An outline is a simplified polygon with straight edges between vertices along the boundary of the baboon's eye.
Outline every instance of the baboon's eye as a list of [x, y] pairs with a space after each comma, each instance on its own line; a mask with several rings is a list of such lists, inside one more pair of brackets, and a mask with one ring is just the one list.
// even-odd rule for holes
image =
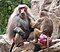
[[23, 8], [25, 12], [27, 12], [27, 8], [25, 7], [20, 7], [19, 10], [20, 12]]

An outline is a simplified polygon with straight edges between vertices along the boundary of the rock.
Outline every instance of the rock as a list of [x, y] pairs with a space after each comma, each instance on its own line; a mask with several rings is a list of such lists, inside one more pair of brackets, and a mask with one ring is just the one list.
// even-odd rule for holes
[[1, 37], [0, 40], [0, 52], [9, 52], [11, 45], [2, 37], [5, 35], [1, 35], [3, 36], [0, 36]]
[[57, 43], [50, 47], [39, 51], [40, 52], [48, 52], [46, 51], [51, 52], [60, 52], [60, 42], [58, 43]]
[[33, 43], [29, 43], [27, 44], [22, 45], [24, 46], [18, 47], [16, 47], [11, 51], [16, 52], [33, 52], [34, 46], [34, 44]]
[[58, 19], [58, 17], [53, 13], [48, 13], [53, 22], [53, 33], [52, 34], [53, 38], [59, 38], [60, 36], [60, 31], [59, 33], [60, 29], [60, 19]]

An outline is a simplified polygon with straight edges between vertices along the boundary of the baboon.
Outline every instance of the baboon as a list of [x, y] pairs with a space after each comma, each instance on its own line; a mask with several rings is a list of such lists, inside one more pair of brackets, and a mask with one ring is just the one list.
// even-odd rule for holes
[[[16, 44], [16, 46], [19, 46], [20, 43], [24, 44], [23, 43], [24, 41], [23, 40], [27, 41], [26, 40], [28, 39], [29, 35], [33, 30], [33, 28], [31, 28], [31, 24], [30, 24], [33, 20], [34, 22], [34, 17], [31, 12], [30, 8], [26, 5], [22, 4], [23, 5], [18, 5], [15, 9], [13, 13], [11, 15], [8, 21], [7, 29], [6, 33], [8, 38], [10, 39], [8, 40], [13, 40], [12, 46], [10, 50], [10, 52], [12, 51], [14, 45]], [[20, 46], [21, 46], [21, 45], [20, 44]]]
[[[42, 16], [41, 14], [40, 19], [38, 19], [36, 23], [33, 27], [38, 29], [38, 32], [35, 32], [35, 37], [39, 37], [39, 36], [42, 32], [46, 31], [47, 34], [46, 35], [50, 37], [51, 37], [53, 30], [53, 24], [52, 20], [47, 14], [47, 12], [45, 16], [44, 12], [42, 12]], [[39, 32], [39, 30], [40, 30], [40, 31]], [[40, 34], [39, 35], [39, 33], [40, 33]]]
[[[38, 51], [47, 47], [47, 48], [52, 45], [52, 41], [51, 37], [53, 30], [53, 23], [51, 19], [46, 15], [42, 13], [43, 17], [42, 15], [40, 19], [38, 19], [38, 20], [34, 27], [34, 28], [38, 28], [36, 29], [35, 30], [35, 38], [37, 43], [35, 45], [34, 52], [38, 52]], [[45, 40], [45, 42], [43, 41]], [[41, 37], [41, 35], [42, 35], [42, 36]], [[45, 38], [46, 38], [47, 39], [45, 39]]]
[[26, 5], [22, 4], [23, 5], [18, 5], [15, 9], [13, 13], [11, 15], [8, 21], [7, 29], [6, 33], [9, 38], [9, 39], [13, 39], [14, 38], [16, 34], [14, 30], [16, 27], [20, 27], [25, 33], [22, 37], [24, 38], [22, 39], [27, 39], [28, 38], [31, 31], [33, 31], [33, 29], [31, 27], [30, 22], [33, 21], [34, 21], [34, 17], [31, 13], [31, 12], [30, 8]]
[[41, 17], [44, 19], [42, 23], [41, 24], [41, 28], [40, 28], [43, 32], [46, 31], [47, 35], [47, 36], [51, 37], [53, 30], [53, 24], [52, 20], [46, 17]]

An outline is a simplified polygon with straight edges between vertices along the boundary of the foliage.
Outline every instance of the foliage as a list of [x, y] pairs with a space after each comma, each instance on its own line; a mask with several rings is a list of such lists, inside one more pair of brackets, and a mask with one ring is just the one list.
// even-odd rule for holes
[[[21, 3], [21, 0], [0, 0], [0, 34], [4, 34], [6, 31], [7, 24], [9, 17], [12, 13], [15, 7]], [[30, 6], [29, 0], [23, 0], [23, 3], [28, 4], [26, 5]]]

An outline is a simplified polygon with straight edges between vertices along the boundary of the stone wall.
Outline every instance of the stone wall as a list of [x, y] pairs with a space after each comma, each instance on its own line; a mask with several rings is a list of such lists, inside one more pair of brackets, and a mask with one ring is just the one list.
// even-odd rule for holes
[[59, 5], [57, 6], [59, 0], [31, 0], [31, 5], [32, 3], [31, 7], [33, 15], [37, 16], [34, 18], [39, 19], [40, 17], [41, 11], [45, 9], [45, 10], [49, 11], [46, 13], [49, 15], [53, 22], [53, 33], [52, 34], [54, 38], [59, 38], [60, 36], [60, 31], [59, 33], [60, 29], [60, 6]]

